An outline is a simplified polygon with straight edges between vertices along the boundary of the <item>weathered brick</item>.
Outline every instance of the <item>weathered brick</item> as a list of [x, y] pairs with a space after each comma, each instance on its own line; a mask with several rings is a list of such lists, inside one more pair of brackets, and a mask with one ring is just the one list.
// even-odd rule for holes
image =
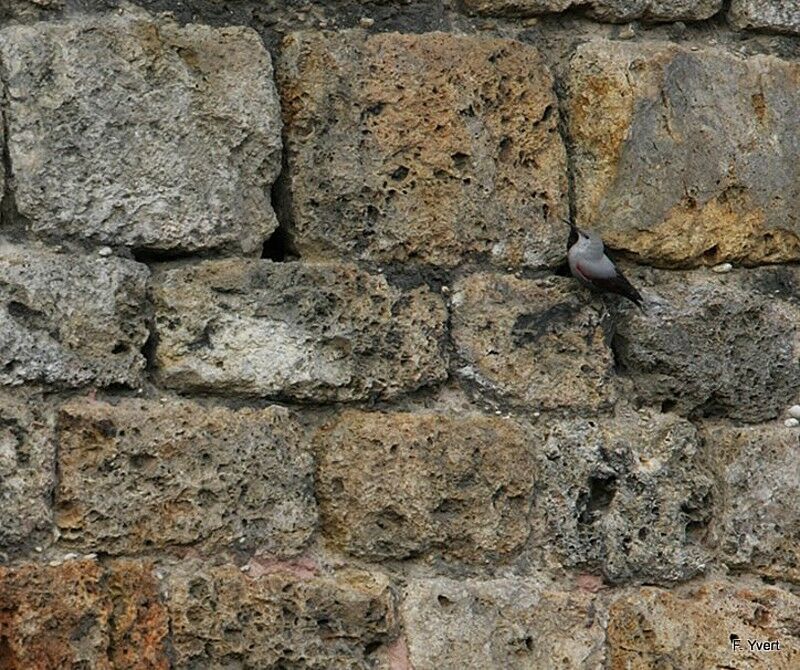
[[800, 4], [795, 0], [732, 0], [728, 16], [730, 22], [739, 29], [745, 29], [749, 28], [786, 33], [800, 34]]
[[476, 382], [487, 390], [525, 409], [549, 409], [568, 408], [594, 410], [611, 405], [616, 396], [613, 381], [613, 356], [608, 343], [607, 323], [601, 316], [602, 303], [571, 280], [552, 278], [537, 280], [522, 279], [511, 275], [477, 273], [455, 283], [453, 297], [452, 333], [459, 359], [456, 364], [460, 376]]
[[743, 59], [722, 49], [705, 48], [698, 51], [668, 42], [629, 43], [599, 40], [580, 46], [570, 65], [568, 103], [569, 131], [574, 143], [577, 224], [598, 230], [610, 245], [636, 254], [644, 261], [661, 266], [691, 266], [733, 261], [751, 265], [800, 259], [800, 172], [800, 146], [795, 139], [800, 116], [800, 65], [762, 54]]
[[446, 378], [446, 362], [440, 346], [445, 332], [446, 310], [440, 297], [425, 287], [403, 290], [392, 287], [382, 275], [371, 275], [348, 264], [299, 263], [272, 263], [268, 261], [229, 260], [205, 262], [164, 272], [154, 277], [153, 296], [155, 301], [158, 342], [155, 357], [159, 376], [167, 386], [184, 390], [220, 392], [319, 401], [391, 397]]
[[59, 670], [63, 668], [91, 668], [95, 670], [168, 670], [169, 664], [166, 641], [168, 626], [166, 611], [159, 601], [158, 589], [149, 565], [131, 561], [118, 561], [102, 567], [97, 561], [79, 560], [52, 566], [30, 563], [8, 568], [0, 566], [0, 667], [16, 670]]
[[498, 264], [541, 266], [557, 264], [561, 259], [566, 231], [560, 217], [566, 214], [566, 163], [564, 147], [557, 129], [558, 113], [552, 78], [536, 49], [514, 41], [437, 33], [410, 35], [387, 33], [369, 35], [363, 31], [342, 31], [297, 33], [286, 38], [277, 71], [285, 121], [293, 242], [304, 257], [344, 257], [380, 261], [419, 262], [453, 266], [469, 255], [484, 254]]
[[703, 571], [713, 556], [707, 536], [708, 526], [717, 503], [712, 472], [696, 430], [691, 423], [674, 415], [651, 412], [635, 412], [620, 406], [615, 417], [548, 422], [538, 429], [543, 432], [538, 461], [539, 488], [533, 518], [537, 523], [532, 532], [543, 560], [594, 572], [599, 571], [612, 582], [685, 580]]
[[514, 421], [477, 415], [460, 417], [429, 413], [417, 414], [346, 411], [315, 434], [314, 443], [318, 456], [317, 491], [325, 532], [334, 544], [353, 554], [375, 560], [430, 554], [452, 556], [472, 562], [485, 562], [508, 555], [522, 547], [529, 534], [536, 473], [533, 442], [527, 439], [525, 429]]
[[559, 591], [543, 586], [532, 579], [517, 578], [495, 579], [483, 581], [472, 579], [456, 580], [440, 578], [410, 581], [401, 612], [408, 642], [410, 665], [415, 670], [486, 670], [490, 668], [509, 670], [530, 670], [538, 668], [603, 668], [604, 651], [603, 608], [599, 597], [585, 591]]
[[257, 546], [277, 554], [295, 554], [310, 537], [316, 524], [316, 507], [313, 495], [313, 463], [301, 430], [288, 411], [278, 407], [232, 410], [219, 407], [206, 407], [186, 401], [159, 402], [121, 399], [118, 404], [81, 400], [63, 405], [59, 419], [59, 480], [56, 492], [56, 522], [67, 545], [114, 554], [200, 543], [206, 546], [234, 545], [247, 550]]
[[60, 254], [32, 247], [28, 248], [0, 243], [0, 385], [16, 385], [33, 382], [54, 386], [76, 387], [84, 385], [138, 384], [145, 362], [141, 350], [147, 339], [145, 287], [148, 274], [146, 266], [128, 260]]
[[280, 566], [265, 573], [255, 565], [245, 574], [235, 565], [206, 566], [189, 562], [169, 574], [166, 579], [173, 645], [177, 667], [227, 667], [233, 663], [249, 668], [344, 668], [359, 670], [373, 668], [373, 655], [376, 649], [396, 636], [396, 620], [393, 595], [384, 579], [361, 571], [345, 570], [331, 576], [307, 575], [299, 576], [290, 569], [282, 570]]
[[704, 424], [703, 437], [708, 446], [721, 487], [720, 496], [723, 503], [711, 529], [719, 544], [722, 559], [735, 570], [756, 572], [776, 579], [800, 582], [800, 510], [797, 503], [797, 492], [800, 488], [800, 464], [797, 432], [779, 423], [754, 426], [737, 426], [715, 421]]
[[628, 311], [619, 320], [613, 345], [619, 370], [634, 382], [634, 394], [642, 402], [658, 405], [685, 415], [724, 416], [734, 419], [755, 422], [775, 417], [800, 388], [800, 274], [793, 268], [761, 268], [719, 275], [707, 271], [690, 273], [658, 272], [643, 273], [637, 285], [653, 284], [644, 292], [653, 298], [645, 314]]
[[269, 56], [255, 31], [241, 27], [213, 28], [201, 25], [184, 26], [137, 11], [116, 15], [8, 27], [0, 33], [0, 51], [8, 92], [5, 115], [17, 208], [35, 232], [48, 237], [69, 237], [152, 250], [190, 252], [212, 247], [252, 253], [278, 225], [268, 197], [281, 163], [280, 113]]
[[17, 390], [13, 393], [0, 390], [0, 552], [17, 547], [43, 536], [51, 523], [51, 500], [55, 469], [55, 440], [50, 413], [42, 403], [38, 395]]
[[[771, 670], [788, 670], [800, 666], [800, 638], [798, 634], [800, 598], [787, 591], [742, 580], [737, 583], [718, 581], [696, 584], [670, 591], [648, 586], [628, 593], [616, 600], [609, 609], [608, 636], [608, 667], [612, 670], [646, 670], [663, 667], [697, 670], [731, 667]], [[781, 650], [763, 651], [751, 649], [748, 641], [780, 641]], [[734, 651], [731, 639], [736, 635], [742, 645]]]

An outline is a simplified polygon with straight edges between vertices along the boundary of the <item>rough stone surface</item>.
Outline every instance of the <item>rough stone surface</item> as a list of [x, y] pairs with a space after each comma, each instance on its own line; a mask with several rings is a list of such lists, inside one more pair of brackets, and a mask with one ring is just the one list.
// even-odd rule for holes
[[474, 381], [489, 391], [527, 409], [550, 409], [567, 408], [593, 410], [609, 405], [616, 398], [612, 383], [614, 362], [600, 311], [603, 304], [571, 280], [556, 278], [537, 280], [521, 279], [511, 275], [476, 273], [455, 283], [452, 301], [452, 336], [460, 359], [458, 372], [462, 378]]
[[[787, 670], [800, 666], [800, 638], [798, 634], [800, 598], [786, 591], [756, 583], [752, 586], [720, 581], [712, 581], [670, 592], [656, 587], [645, 587], [617, 599], [609, 609], [608, 638], [609, 667], [613, 670], [649, 670], [653, 668], [680, 668], [684, 669], [731, 668]], [[781, 651], [759, 651], [750, 649], [748, 640], [780, 641]], [[739, 635], [742, 648], [732, 651], [731, 635]]]
[[744, 421], [755, 422], [775, 417], [800, 387], [800, 333], [800, 295], [796, 270], [767, 268], [731, 273], [723, 276], [710, 273], [651, 273], [649, 281], [656, 285], [646, 292], [654, 298], [646, 314], [628, 312], [620, 319], [614, 342], [617, 363], [621, 372], [633, 380], [636, 393], [642, 401], [684, 414], [727, 417]]
[[246, 550], [257, 546], [278, 554], [295, 554], [308, 540], [317, 522], [313, 490], [313, 464], [298, 425], [284, 408], [230, 410], [181, 401], [165, 403], [124, 399], [115, 405], [82, 399], [62, 406], [59, 419], [59, 481], [56, 493], [56, 520], [65, 543], [89, 550], [101, 550], [108, 553], [133, 553], [149, 549], [200, 543], [211, 546], [235, 545]]
[[55, 386], [77, 387], [84, 385], [137, 384], [145, 364], [141, 349], [147, 340], [145, 290], [148, 273], [146, 266], [127, 260], [58, 254], [40, 249], [20, 247], [0, 242], [0, 385], [15, 385], [32, 382]]
[[610, 246], [632, 252], [648, 263], [664, 266], [690, 266], [733, 261], [750, 265], [800, 259], [800, 148], [796, 131], [800, 118], [800, 65], [760, 54], [743, 60], [721, 49], [705, 48], [697, 50], [668, 43], [627, 43], [598, 40], [581, 46], [570, 64], [568, 106], [569, 130], [574, 147], [577, 224], [598, 230]]
[[780, 424], [738, 427], [719, 422], [712, 422], [704, 425], [703, 436], [714, 461], [714, 467], [721, 484], [722, 508], [711, 526], [711, 533], [717, 537], [724, 562], [735, 569], [753, 571], [776, 579], [800, 582], [800, 510], [797, 504], [797, 492], [800, 487], [800, 454], [799, 433]]
[[542, 489], [537, 496], [536, 515], [543, 527], [541, 532], [545, 552], [559, 554], [562, 564], [594, 570], [599, 569], [611, 581], [675, 581], [689, 578], [702, 570], [711, 557], [704, 541], [715, 504], [714, 482], [694, 426], [677, 416], [651, 413], [622, 412], [613, 419], [563, 421], [548, 427], [538, 467]]
[[800, 4], [795, 0], [732, 0], [728, 17], [731, 23], [736, 27], [742, 29], [752, 28], [763, 29], [780, 32], [800, 34]]
[[536, 49], [513, 41], [433, 33], [420, 35], [378, 34], [369, 36], [361, 30], [334, 33], [297, 33], [286, 39], [278, 73], [286, 129], [293, 240], [303, 257], [346, 257], [380, 261], [424, 262], [452, 267], [468, 254], [486, 254], [497, 264], [539, 266], [558, 264], [563, 253], [566, 182], [565, 151], [557, 128], [558, 114], [552, 78]]
[[130, 561], [118, 561], [104, 567], [92, 560], [68, 561], [57, 566], [28, 563], [11, 568], [0, 567], [0, 667], [12, 670], [23, 669], [52, 670], [67, 668], [166, 670], [170, 667], [165, 640], [169, 631], [165, 608], [160, 604], [157, 585], [148, 565]]
[[52, 423], [49, 413], [43, 406], [38, 396], [17, 391], [13, 392], [0, 391], [0, 551], [25, 543], [42, 536], [51, 524], [50, 504], [55, 472], [55, 444]]
[[231, 260], [206, 262], [167, 271], [155, 278], [153, 292], [158, 340], [155, 358], [164, 384], [181, 389], [269, 396], [322, 401], [394, 396], [446, 378], [446, 365], [440, 346], [446, 322], [446, 310], [440, 297], [424, 287], [404, 291], [391, 287], [382, 275], [370, 275], [348, 264], [273, 263], [266, 261]]
[[491, 15], [530, 16], [563, 11], [574, 7], [585, 8], [590, 16], [603, 21], [618, 22], [626, 22], [635, 20], [652, 21], [681, 21], [704, 20], [716, 14], [722, 6], [722, 0], [463, 0], [468, 9], [477, 13]]
[[270, 187], [281, 165], [280, 111], [269, 57], [254, 30], [238, 27], [216, 29], [200, 25], [183, 26], [138, 12], [109, 18], [85, 18], [64, 23], [46, 22], [7, 28], [0, 33], [0, 50], [8, 91], [6, 121], [17, 208], [37, 232], [47, 236], [66, 236], [151, 250], [188, 252], [219, 247], [248, 252], [258, 249], [277, 223], [270, 204]]
[[167, 577], [168, 601], [177, 667], [211, 667], [286, 668], [318, 669], [339, 668], [366, 670], [373, 667], [372, 656], [376, 649], [397, 635], [393, 596], [385, 580], [360, 571], [344, 571], [333, 576], [308, 576], [300, 578], [288, 571], [275, 570], [266, 574], [257, 574], [254, 567], [246, 574], [234, 565], [206, 566], [189, 563]]
[[548, 589], [531, 580], [513, 578], [482, 581], [472, 579], [462, 580], [439, 579], [410, 581], [401, 611], [408, 642], [410, 661], [414, 670], [485, 670], [492, 667], [513, 670], [592, 668], [604, 667], [604, 615], [596, 595], [582, 591], [564, 592]]
[[520, 548], [528, 538], [536, 472], [534, 451], [522, 425], [497, 417], [348, 411], [318, 431], [314, 439], [318, 459], [317, 490], [325, 532], [334, 544], [353, 554], [374, 560], [406, 558], [430, 552], [478, 562], [505, 556]]

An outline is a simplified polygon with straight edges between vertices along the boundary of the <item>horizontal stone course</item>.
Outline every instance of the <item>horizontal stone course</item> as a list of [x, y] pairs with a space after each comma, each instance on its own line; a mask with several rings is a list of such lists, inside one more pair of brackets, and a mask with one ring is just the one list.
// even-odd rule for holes
[[692, 21], [709, 19], [722, 8], [722, 0], [463, 0], [467, 9], [480, 14], [491, 15], [528, 16], [561, 12], [572, 8], [585, 9], [589, 16], [602, 21], [625, 22], [636, 20], [657, 22], [666, 21]]
[[185, 401], [168, 402], [121, 400], [116, 404], [75, 399], [61, 408], [59, 420], [59, 480], [55, 498], [57, 523], [63, 543], [86, 550], [116, 554], [175, 548], [195, 544], [209, 549], [235, 546], [246, 551], [257, 547], [278, 554], [296, 554], [309, 539], [316, 525], [316, 507], [313, 494], [313, 464], [300, 427], [287, 410], [279, 407], [233, 410], [217, 407], [206, 407]]
[[454, 266], [467, 257], [479, 254], [500, 265], [551, 266], [559, 262], [565, 231], [559, 217], [566, 215], [566, 156], [557, 125], [559, 116], [552, 78], [537, 49], [511, 40], [433, 33], [419, 35], [386, 33], [372, 35], [359, 31], [294, 33], [284, 41], [278, 72], [287, 146], [287, 187], [292, 197], [289, 207], [293, 243], [304, 258], [341, 258]]
[[255, 30], [239, 27], [184, 26], [129, 9], [118, 15], [11, 26], [0, 32], [0, 53], [8, 94], [5, 114], [15, 205], [34, 232], [48, 238], [71, 238], [161, 252], [184, 253], [213, 248], [254, 253], [278, 224], [270, 203], [270, 188], [281, 166], [281, 120], [270, 59]]
[[53, 387], [107, 386], [117, 384], [132, 386], [140, 383], [146, 360], [141, 351], [149, 335], [146, 323], [148, 315], [145, 292], [148, 270], [146, 266], [132, 261], [111, 257], [106, 258], [58, 253], [35, 247], [14, 245], [0, 241], [0, 385], [17, 386], [24, 383], [35, 383]]
[[158, 339], [155, 354], [158, 377], [169, 387], [190, 391], [251, 395], [317, 402], [393, 397], [446, 378], [446, 358], [442, 348], [447, 313], [441, 298], [425, 286], [404, 290], [391, 286], [383, 275], [373, 275], [345, 263], [276, 263], [253, 260], [206, 261], [156, 273], [152, 291], [155, 308], [155, 326]]

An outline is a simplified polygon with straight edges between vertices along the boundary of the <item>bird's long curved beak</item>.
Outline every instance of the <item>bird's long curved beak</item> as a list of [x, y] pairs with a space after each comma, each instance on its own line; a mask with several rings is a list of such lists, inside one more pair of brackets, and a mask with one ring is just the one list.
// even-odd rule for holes
[[582, 234], [581, 232], [573, 222], [569, 219], [565, 218], [561, 220], [568, 225], [572, 231], [576, 233], [577, 234]]

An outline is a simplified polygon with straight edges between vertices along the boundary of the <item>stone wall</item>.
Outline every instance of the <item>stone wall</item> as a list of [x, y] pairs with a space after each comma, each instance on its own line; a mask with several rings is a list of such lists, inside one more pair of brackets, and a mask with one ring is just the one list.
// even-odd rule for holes
[[[3, 86], [0, 245], [0, 670], [140, 668], [462, 670], [581, 668], [800, 668], [800, 434], [785, 413], [800, 397], [800, 8], [794, 0], [296, 0], [144, 0], [137, 6], [102, 0], [1, 0], [0, 77]], [[565, 216], [600, 231], [648, 302], [647, 312], [587, 293], [565, 271]], [[780, 650], [758, 651], [748, 641], [779, 641]]]

